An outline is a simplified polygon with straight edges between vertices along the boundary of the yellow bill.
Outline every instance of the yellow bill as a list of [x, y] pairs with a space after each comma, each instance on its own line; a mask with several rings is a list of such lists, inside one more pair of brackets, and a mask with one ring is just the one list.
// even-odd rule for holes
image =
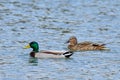
[[29, 44], [24, 47], [25, 49], [30, 48], [30, 45]]

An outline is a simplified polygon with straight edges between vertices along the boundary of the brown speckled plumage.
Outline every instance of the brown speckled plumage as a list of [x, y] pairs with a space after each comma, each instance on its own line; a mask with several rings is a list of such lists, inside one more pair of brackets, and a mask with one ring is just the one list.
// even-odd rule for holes
[[71, 36], [73, 37], [69, 37], [71, 38], [66, 42], [69, 43], [68, 48], [69, 49], [73, 51], [83, 51], [96, 50], [105, 50], [106, 49], [105, 44], [99, 44], [91, 42], [85, 42], [77, 43], [77, 38], [75, 36]]

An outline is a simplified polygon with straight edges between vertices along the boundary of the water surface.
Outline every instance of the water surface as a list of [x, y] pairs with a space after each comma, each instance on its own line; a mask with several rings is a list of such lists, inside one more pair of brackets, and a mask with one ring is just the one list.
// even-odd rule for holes
[[[0, 80], [119, 80], [120, 78], [120, 40], [120, 23], [119, 25], [120, 17], [120, 1], [118, 0], [111, 1], [111, 0], [104, 1], [104, 0], [76, 0], [51, 0], [53, 1], [47, 0], [1, 0], [0, 3]], [[38, 59], [30, 58], [29, 55], [30, 49], [26, 50], [22, 48], [31, 41], [35, 41], [39, 42], [40, 50], [52, 49], [55, 50], [67, 50], [67, 44], [64, 44], [68, 38], [73, 35], [76, 36], [79, 42], [86, 41], [90, 41], [107, 44], [106, 46], [110, 48], [110, 51], [95, 51], [77, 52], [69, 59]]]

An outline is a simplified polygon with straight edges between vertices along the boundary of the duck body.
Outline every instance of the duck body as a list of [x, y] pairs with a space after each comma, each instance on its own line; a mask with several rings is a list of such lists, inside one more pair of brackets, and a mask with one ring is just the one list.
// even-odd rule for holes
[[29, 43], [26, 47], [25, 45], [25, 48], [33, 48], [33, 50], [34, 51], [30, 52], [30, 56], [32, 57], [39, 58], [68, 58], [73, 55], [73, 52], [69, 51], [64, 51], [50, 50], [45, 50], [37, 51], [39, 50], [39, 46], [37, 42], [33, 42]]
[[68, 48], [69, 49], [72, 51], [85, 51], [98, 50], [106, 50], [107, 48], [106, 49], [105, 44], [101, 44], [90, 42], [88, 41], [79, 43], [77, 42], [77, 38], [75, 36], [71, 36], [73, 37], [69, 37], [71, 38], [66, 42], [69, 43]]
[[69, 51], [61, 51], [47, 50], [43, 50], [45, 51], [36, 52], [32, 51], [30, 54], [31, 57], [42, 58], [69, 58], [73, 53]]

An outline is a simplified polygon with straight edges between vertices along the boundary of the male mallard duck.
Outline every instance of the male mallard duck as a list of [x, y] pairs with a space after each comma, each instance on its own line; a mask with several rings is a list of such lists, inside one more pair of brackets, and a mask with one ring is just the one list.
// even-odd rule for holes
[[104, 50], [109, 49], [105, 47], [105, 44], [99, 44], [91, 42], [83, 42], [79, 43], [77, 42], [77, 38], [75, 36], [71, 36], [73, 37], [70, 37], [68, 41], [66, 42], [69, 43], [68, 48], [69, 49], [73, 51], [83, 51], [96, 50]]
[[34, 51], [30, 52], [30, 56], [32, 57], [41, 58], [64, 58], [62, 57], [69, 58], [73, 53], [70, 51], [57, 51], [47, 50], [43, 50], [39, 52], [39, 46], [37, 42], [33, 41], [34, 42], [30, 42], [27, 46], [24, 47], [27, 48], [32, 48], [33, 50]]

